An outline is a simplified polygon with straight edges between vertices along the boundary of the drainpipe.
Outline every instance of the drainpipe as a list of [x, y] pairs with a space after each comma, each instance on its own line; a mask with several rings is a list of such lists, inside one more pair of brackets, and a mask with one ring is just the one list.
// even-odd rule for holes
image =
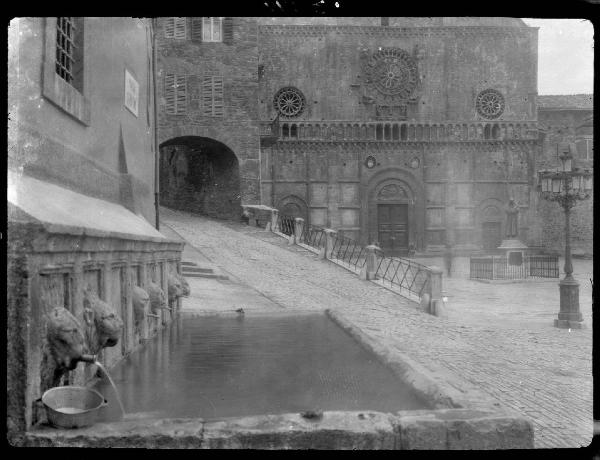
[[154, 135], [155, 157], [154, 186], [154, 193], [155, 215], [156, 216], [155, 225], [156, 229], [160, 230], [159, 215], [159, 171], [160, 149], [158, 143], [158, 135], [157, 94], [157, 86], [156, 82], [157, 64], [156, 25], [156, 18], [152, 18], [152, 50], [153, 60], [152, 65], [154, 102], [153, 106], [154, 116]]

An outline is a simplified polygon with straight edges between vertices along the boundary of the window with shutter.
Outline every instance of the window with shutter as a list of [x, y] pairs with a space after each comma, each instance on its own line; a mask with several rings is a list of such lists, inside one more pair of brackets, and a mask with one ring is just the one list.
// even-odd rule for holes
[[202, 82], [202, 111], [203, 115], [208, 116], [222, 117], [224, 113], [223, 88], [223, 78], [220, 76], [204, 76]]
[[202, 41], [202, 29], [203, 31], [202, 22], [203, 22], [201, 17], [193, 17], [191, 20], [191, 39], [194, 41]]
[[165, 38], [186, 39], [186, 17], [171, 17], [166, 19], [165, 24]]
[[173, 114], [177, 115], [186, 113], [187, 109], [187, 84], [185, 75], [178, 75], [167, 73], [165, 76], [165, 90], [166, 112], [168, 114]]
[[223, 43], [227, 44], [229, 45], [233, 43], [233, 18], [231, 17], [225, 17], [222, 22], [223, 36]]
[[213, 77], [213, 116], [219, 117], [223, 116], [223, 77]]
[[222, 17], [202, 17], [202, 40], [205, 42], [222, 42]]

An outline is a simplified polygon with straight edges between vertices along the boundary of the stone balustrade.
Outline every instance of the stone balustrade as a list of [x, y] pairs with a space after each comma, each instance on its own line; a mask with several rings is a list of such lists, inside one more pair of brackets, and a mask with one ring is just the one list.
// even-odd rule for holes
[[280, 121], [276, 124], [269, 122], [261, 122], [261, 132], [274, 136], [273, 129], [278, 129], [277, 137], [279, 141], [360, 141], [403, 142], [443, 142], [523, 140], [538, 140], [538, 125], [536, 121], [492, 121], [428, 122], [388, 121], [365, 122], [349, 121]]

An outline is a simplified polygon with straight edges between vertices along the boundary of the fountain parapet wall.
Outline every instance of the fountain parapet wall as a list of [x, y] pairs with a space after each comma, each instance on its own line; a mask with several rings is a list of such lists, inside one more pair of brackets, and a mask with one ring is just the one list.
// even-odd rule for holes
[[[69, 192], [71, 207], [76, 203], [101, 215], [117, 230], [130, 228], [132, 232], [102, 230], [102, 224], [71, 225], [78, 218], [80, 223], [86, 211], [74, 212], [72, 218], [49, 218], [41, 199], [30, 200], [23, 194], [8, 203], [9, 210], [7, 260], [7, 423], [9, 438], [20, 435], [43, 417], [43, 406], [38, 400], [47, 389], [61, 384], [84, 385], [94, 377], [97, 366], [79, 363], [88, 355], [97, 354], [98, 362], [109, 369], [176, 318], [180, 303], [179, 297], [172, 297], [169, 308], [160, 309], [158, 317], [140, 316], [134, 309], [134, 288], [144, 289], [151, 283], [168, 293], [169, 275], [181, 272], [182, 242], [167, 239], [144, 220], [118, 205], [106, 202], [87, 203], [91, 198]], [[35, 191], [37, 187], [25, 188]]]

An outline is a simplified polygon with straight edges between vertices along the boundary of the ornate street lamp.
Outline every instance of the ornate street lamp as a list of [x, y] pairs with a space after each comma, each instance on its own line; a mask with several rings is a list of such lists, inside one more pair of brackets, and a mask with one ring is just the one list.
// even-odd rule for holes
[[554, 171], [546, 170], [538, 172], [538, 187], [541, 192], [541, 197], [546, 200], [558, 202], [565, 212], [565, 263], [564, 267], [565, 277], [559, 281], [560, 301], [560, 310], [558, 314], [558, 319], [554, 319], [554, 326], [562, 328], [581, 328], [583, 320], [579, 307], [579, 284], [572, 276], [573, 269], [572, 264], [570, 242], [570, 216], [571, 210], [577, 201], [589, 199], [592, 188], [592, 179], [593, 173], [588, 169], [583, 170], [572, 167], [573, 151], [573, 144], [561, 143], [557, 145], [557, 156], [561, 163], [562, 168]]

